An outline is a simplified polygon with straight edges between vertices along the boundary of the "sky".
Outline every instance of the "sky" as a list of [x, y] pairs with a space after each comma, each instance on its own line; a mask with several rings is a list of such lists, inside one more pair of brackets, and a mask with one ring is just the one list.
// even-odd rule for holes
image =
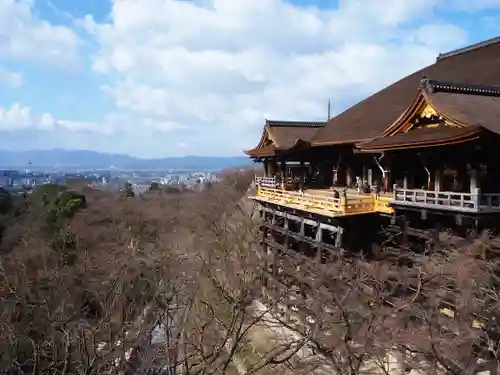
[[500, 0], [77, 0], [0, 0], [0, 149], [23, 150], [63, 148], [122, 153], [145, 158], [190, 155], [240, 155], [242, 150], [254, 147], [259, 140], [264, 120], [326, 120], [328, 100], [331, 100], [332, 114], [338, 113], [387, 85], [433, 62], [438, 54], [500, 35]]

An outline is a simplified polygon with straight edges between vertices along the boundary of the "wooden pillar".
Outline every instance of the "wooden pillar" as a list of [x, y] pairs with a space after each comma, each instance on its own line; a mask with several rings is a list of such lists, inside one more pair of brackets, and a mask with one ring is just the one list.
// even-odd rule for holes
[[394, 185], [392, 173], [393, 156], [390, 154], [386, 154], [382, 160], [382, 166], [384, 171], [383, 174], [383, 188], [385, 192], [392, 192], [393, 190]]
[[275, 177], [276, 171], [276, 161], [273, 159], [268, 159], [268, 170], [269, 176], [267, 177]]
[[473, 193], [479, 186], [478, 187], [477, 171], [476, 169], [472, 169], [469, 171], [470, 179], [470, 192]]
[[390, 168], [386, 167], [384, 171], [384, 191], [387, 192], [391, 192], [393, 184], [392, 183], [392, 174]]
[[318, 224], [316, 234], [316, 239], [315, 237], [316, 242], [322, 242], [322, 229], [319, 223]]
[[289, 246], [289, 238], [290, 240], [289, 231], [289, 221], [288, 217], [285, 216], [284, 221], [285, 237], [284, 246], [285, 250], [288, 250]]
[[307, 171], [307, 178], [310, 184], [311, 183], [313, 182], [313, 180], [315, 170], [315, 166], [311, 161], [306, 169]]
[[480, 206], [480, 190], [479, 188], [475, 188], [475, 189], [471, 191], [472, 195], [472, 200], [474, 203], [474, 208], [478, 210], [479, 210]]
[[474, 208], [478, 210], [479, 210], [480, 204], [480, 191], [478, 177], [478, 172], [476, 169], [472, 169], [469, 171], [470, 177], [470, 192], [473, 194], [472, 199], [474, 203]]
[[305, 181], [306, 170], [305, 169], [305, 165], [303, 161], [300, 161], [300, 177], [299, 186], [300, 190], [302, 190], [304, 189]]
[[415, 187], [415, 175], [412, 173], [410, 173], [408, 177], [408, 184], [410, 189], [415, 189], [416, 185]]
[[337, 184], [338, 178], [338, 170], [335, 165], [332, 170], [332, 187], [333, 187]]
[[269, 169], [270, 163], [269, 164], [269, 159], [265, 158], [263, 162], [264, 168], [264, 176], [266, 177], [270, 177]]
[[[262, 232], [262, 241], [267, 254], [269, 255], [270, 251], [271, 251], [270, 246], [267, 242], [268, 236], [269, 238], [269, 228], [266, 226], [264, 226]], [[267, 211], [263, 210], [263, 219], [265, 223], [268, 223], [269, 221], [269, 216]]]
[[287, 173], [286, 162], [283, 158], [281, 161], [281, 186], [283, 190], [285, 187], [286, 182], [287, 178]]
[[320, 226], [320, 222], [318, 222], [317, 225], [316, 237], [315, 239], [317, 247], [317, 253], [316, 255], [318, 259], [320, 258], [322, 250], [322, 245], [321, 247], [322, 239], [322, 229], [324, 229]]
[[406, 216], [403, 216], [401, 219], [401, 226], [402, 232], [401, 241], [401, 245], [405, 246], [408, 245], [408, 236], [409, 222], [407, 221]]
[[305, 165], [305, 180], [309, 183], [313, 182], [312, 181], [312, 176], [313, 168], [312, 163], [308, 163], [308, 165]]
[[437, 169], [435, 170], [434, 179], [434, 190], [437, 191], [441, 191], [442, 189], [442, 171], [441, 169]]
[[346, 187], [350, 188], [352, 184], [353, 180], [352, 174], [352, 170], [351, 167], [347, 167], [346, 172]]
[[414, 177], [413, 173], [410, 171], [405, 171], [403, 182], [403, 188], [408, 189], [413, 189], [415, 188]]
[[343, 228], [339, 226], [337, 229], [336, 235], [335, 242], [334, 246], [337, 248], [341, 248], [342, 244], [342, 242]]

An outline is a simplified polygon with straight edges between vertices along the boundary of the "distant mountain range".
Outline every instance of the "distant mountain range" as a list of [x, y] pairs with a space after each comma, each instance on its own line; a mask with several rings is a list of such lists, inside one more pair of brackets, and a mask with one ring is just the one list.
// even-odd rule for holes
[[23, 151], [0, 151], [0, 168], [3, 169], [31, 169], [48, 168], [71, 169], [106, 169], [111, 168], [132, 170], [163, 170], [167, 169], [186, 170], [217, 170], [242, 166], [251, 165], [252, 163], [250, 159], [244, 156], [220, 157], [187, 156], [183, 157], [172, 157], [152, 159], [143, 159], [121, 154], [112, 154], [93, 151], [55, 149], [53, 150]]

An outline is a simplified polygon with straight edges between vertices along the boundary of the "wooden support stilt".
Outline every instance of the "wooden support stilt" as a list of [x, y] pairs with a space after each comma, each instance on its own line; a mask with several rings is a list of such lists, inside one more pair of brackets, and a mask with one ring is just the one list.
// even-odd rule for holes
[[284, 222], [285, 236], [284, 243], [284, 247], [285, 251], [288, 251], [289, 247], [289, 242], [290, 238], [289, 233], [289, 219], [286, 217], [285, 216]]
[[408, 230], [409, 224], [406, 218], [405, 216], [401, 217], [402, 223], [401, 227], [402, 231], [401, 244], [404, 246], [408, 245]]
[[335, 246], [337, 248], [341, 248], [342, 246], [342, 241], [343, 229], [340, 227], [339, 226], [336, 233]]
[[428, 214], [427, 210], [422, 210], [421, 213], [421, 219], [423, 220], [427, 220], [428, 216]]
[[321, 257], [322, 249], [322, 245], [321, 247], [322, 241], [322, 229], [318, 221], [318, 224], [316, 232], [316, 237], [315, 239], [317, 246], [316, 258], [318, 259]]

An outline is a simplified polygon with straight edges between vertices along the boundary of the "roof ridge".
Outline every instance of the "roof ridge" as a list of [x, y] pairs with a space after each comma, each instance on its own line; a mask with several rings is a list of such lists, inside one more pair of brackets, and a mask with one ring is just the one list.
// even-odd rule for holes
[[490, 45], [495, 44], [500, 42], [500, 36], [496, 37], [494, 37], [481, 42], [476, 43], [471, 45], [459, 48], [445, 53], [441, 53], [437, 56], [436, 61], [437, 62], [447, 58], [450, 57], [462, 54], [476, 50]]
[[308, 127], [322, 127], [326, 125], [327, 121], [290, 121], [270, 120], [266, 119], [266, 125], [271, 126], [281, 126], [285, 127], [287, 126]]
[[425, 89], [431, 93], [440, 92], [462, 94], [476, 95], [493, 96], [500, 96], [500, 86], [494, 85], [488, 85], [468, 84], [434, 80], [423, 77], [420, 83], [421, 88]]

